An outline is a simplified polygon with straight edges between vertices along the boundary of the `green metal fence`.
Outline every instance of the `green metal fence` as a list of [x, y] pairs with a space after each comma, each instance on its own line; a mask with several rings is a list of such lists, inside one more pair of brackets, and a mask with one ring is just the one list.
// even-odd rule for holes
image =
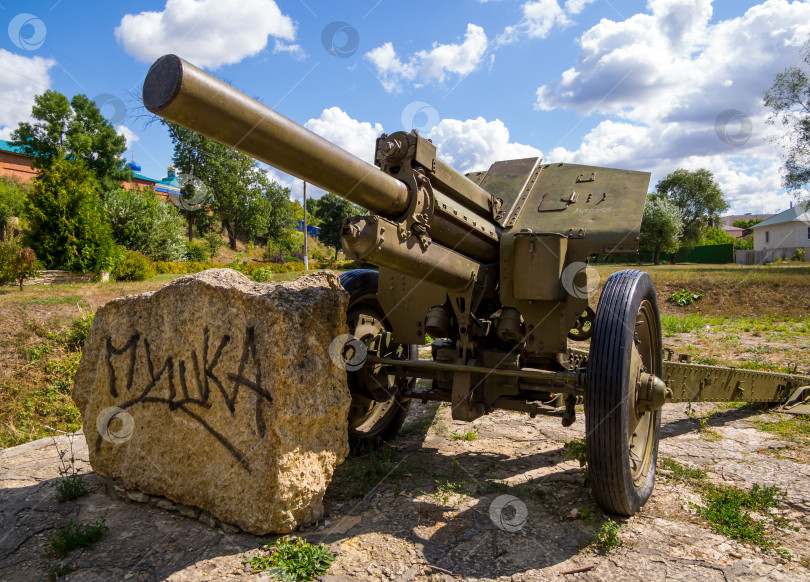
[[[734, 262], [734, 244], [727, 244], [702, 246], [687, 248], [681, 248], [676, 254], [676, 263], [726, 264]], [[616, 255], [598, 254], [593, 263], [632, 263], [637, 261], [637, 255], [623, 254]], [[653, 252], [641, 252], [641, 261], [648, 263], [653, 261]], [[670, 254], [662, 253], [660, 262], [665, 263], [670, 262]]]

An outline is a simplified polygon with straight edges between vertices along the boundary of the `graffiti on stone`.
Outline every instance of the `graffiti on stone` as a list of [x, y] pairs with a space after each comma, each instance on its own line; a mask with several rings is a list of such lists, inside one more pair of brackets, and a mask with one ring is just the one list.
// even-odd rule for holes
[[[241, 348], [241, 357], [236, 371], [222, 370], [221, 361], [223, 352], [234, 340], [230, 334], [223, 334], [217, 341], [206, 326], [203, 330], [203, 341], [201, 358], [196, 348], [191, 350], [186, 359], [168, 355], [162, 362], [156, 361], [150, 340], [136, 331], [119, 347], [115, 346], [111, 336], [106, 339], [105, 359], [108, 371], [110, 395], [114, 398], [129, 398], [115, 405], [123, 411], [140, 404], [165, 405], [172, 411], [183, 413], [198, 423], [217, 440], [249, 474], [250, 468], [246, 456], [206, 419], [205, 411], [215, 406], [224, 406], [235, 416], [237, 399], [246, 391], [252, 393], [255, 412], [255, 431], [263, 439], [267, 429], [265, 416], [273, 401], [270, 391], [262, 383], [261, 367], [257, 353], [255, 327], [247, 326]], [[146, 364], [146, 386], [133, 396], [133, 390], [141, 372], [137, 364], [140, 349]], [[100, 436], [96, 441], [96, 451], [104, 444]], [[169, 387], [160, 390], [158, 385]], [[121, 367], [120, 357], [125, 358]], [[247, 373], [252, 366], [253, 372]]]

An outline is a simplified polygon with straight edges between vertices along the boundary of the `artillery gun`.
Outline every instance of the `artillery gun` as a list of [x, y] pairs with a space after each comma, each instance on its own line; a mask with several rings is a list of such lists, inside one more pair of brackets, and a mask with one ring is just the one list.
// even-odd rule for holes
[[[561, 163], [548, 164], [537, 158], [498, 161], [485, 171], [462, 175], [436, 156], [436, 146], [415, 131], [380, 136], [376, 143], [375, 168], [173, 54], [155, 61], [144, 82], [143, 101], [150, 111], [369, 209], [368, 215], [348, 218], [341, 229], [346, 256], [378, 265], [379, 270], [355, 270], [340, 275], [350, 298], [347, 320], [352, 336], [336, 347], [347, 368], [352, 401], [349, 423], [350, 437], [359, 441], [393, 437], [402, 425], [411, 399], [449, 401], [453, 419], [471, 421], [498, 408], [537, 414], [561, 414], [564, 426], [574, 423], [576, 404], [583, 400], [591, 491], [607, 512], [631, 516], [649, 499], [654, 483], [662, 406], [668, 401], [782, 401], [808, 383], [806, 377], [664, 361], [657, 298], [650, 275], [638, 270], [621, 270], [607, 279], [595, 311], [589, 304], [589, 286], [595, 283], [588, 261], [595, 253], [631, 253], [637, 250], [640, 224], [650, 178], [649, 173]], [[424, 344], [431, 335], [432, 360], [419, 360], [416, 348]], [[416, 390], [417, 377], [433, 381], [430, 389]], [[590, 338], [587, 351], [572, 346]]]

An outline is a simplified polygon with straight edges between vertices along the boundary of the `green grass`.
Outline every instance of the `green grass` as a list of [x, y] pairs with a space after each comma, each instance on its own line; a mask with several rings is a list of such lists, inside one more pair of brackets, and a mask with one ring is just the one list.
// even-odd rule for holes
[[395, 482], [401, 480], [405, 471], [403, 465], [403, 460], [395, 448], [384, 445], [376, 448], [370, 447], [352, 450], [344, 463], [335, 470], [333, 481], [335, 485], [335, 490], [350, 497], [357, 497], [365, 495], [368, 491], [382, 482]]
[[426, 415], [415, 420], [401, 429], [400, 434], [407, 435], [425, 433], [436, 421], [434, 416]]
[[448, 505], [454, 496], [466, 496], [469, 492], [464, 481], [448, 481], [450, 480], [442, 482], [436, 481], [435, 491], [433, 495], [438, 501], [444, 505]]
[[775, 421], [771, 421], [760, 419], [754, 419], [753, 422], [761, 430], [775, 434], [782, 438], [804, 444], [810, 444], [810, 416], [804, 415], [787, 416]]
[[105, 518], [103, 517], [91, 524], [82, 525], [75, 522], [72, 516], [65, 528], [56, 527], [53, 533], [47, 535], [46, 538], [51, 546], [51, 555], [54, 557], [62, 557], [79, 548], [87, 548], [92, 546], [100, 540], [108, 529], [105, 523]]
[[254, 557], [247, 561], [250, 565], [254, 573], [267, 572], [275, 579], [296, 582], [307, 582], [325, 574], [336, 557], [325, 544], [312, 544], [303, 539], [293, 536], [284, 536], [272, 543], [264, 544], [262, 548], [263, 554]]
[[564, 444], [563, 446], [566, 451], [566, 457], [571, 459], [578, 460], [580, 467], [585, 467], [587, 463], [587, 452], [585, 439], [576, 439]]
[[472, 429], [467, 431], [461, 432], [455, 432], [451, 433], [451, 439], [457, 441], [474, 441], [478, 440], [479, 436], [479, 432], [477, 428]]
[[810, 317], [766, 316], [754, 318], [750, 317], [735, 317], [713, 316], [698, 313], [682, 314], [661, 314], [662, 329], [666, 337], [681, 333], [691, 333], [710, 329], [714, 332], [729, 334], [738, 334], [742, 332], [755, 334], [770, 333], [774, 334], [776, 339], [793, 338], [804, 335], [810, 334]]
[[[707, 521], [720, 533], [736, 540], [764, 548], [773, 547], [771, 526], [776, 520], [772, 519], [768, 510], [777, 507], [787, 494], [776, 487], [762, 487], [756, 484], [749, 490], [728, 486], [706, 485], [703, 489], [703, 501], [706, 507], [693, 506], [697, 511], [698, 515]], [[758, 520], [752, 517], [751, 512], [758, 513]]]
[[660, 467], [667, 470], [672, 471], [672, 478], [679, 480], [701, 480], [705, 479], [707, 474], [704, 470], [687, 467], [683, 465], [674, 459], [670, 458], [660, 458], [658, 462]]
[[26, 300], [29, 303], [40, 305], [83, 304], [86, 302], [78, 295], [73, 295], [61, 296], [57, 295], [55, 296], [41, 296], [31, 297]]

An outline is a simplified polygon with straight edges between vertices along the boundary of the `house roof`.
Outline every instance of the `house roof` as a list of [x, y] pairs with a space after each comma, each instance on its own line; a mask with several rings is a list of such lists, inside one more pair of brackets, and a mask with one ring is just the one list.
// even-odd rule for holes
[[24, 155], [28, 155], [23, 148], [18, 146], [14, 146], [9, 142], [5, 140], [0, 140], [0, 151], [4, 151], [17, 154]]
[[810, 200], [801, 202], [790, 208], [752, 227], [753, 229], [797, 221], [801, 221], [810, 223]]

